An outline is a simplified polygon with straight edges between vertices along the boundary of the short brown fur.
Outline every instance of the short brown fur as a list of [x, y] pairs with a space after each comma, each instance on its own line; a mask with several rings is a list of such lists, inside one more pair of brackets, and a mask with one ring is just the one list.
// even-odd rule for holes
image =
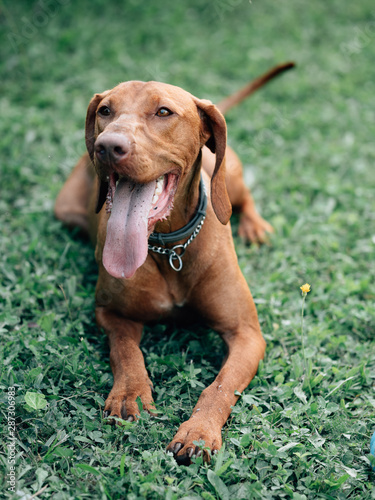
[[[218, 375], [212, 384], [203, 391], [189, 419], [182, 424], [167, 449], [173, 453], [179, 463], [189, 464], [192, 455], [199, 452], [193, 442], [202, 440], [213, 453], [222, 445], [221, 431], [238, 397], [235, 392], [242, 392], [252, 380], [265, 351], [265, 342], [261, 333], [255, 306], [247, 284], [238, 266], [229, 221], [232, 206], [240, 212], [240, 235], [247, 241], [262, 242], [273, 228], [256, 213], [253, 200], [243, 181], [241, 162], [232, 150], [226, 146], [226, 123], [219, 110], [208, 101], [200, 100], [179, 88], [154, 82], [127, 82], [94, 97], [89, 105], [86, 123], [86, 143], [89, 151], [78, 163], [58, 196], [55, 207], [55, 215], [68, 225], [77, 225], [90, 234], [96, 246], [95, 255], [100, 270], [96, 290], [96, 320], [108, 335], [110, 346], [110, 361], [115, 382], [105, 404], [105, 416], [133, 419], [140, 413], [135, 399], [140, 396], [144, 410], [153, 411], [152, 387], [139, 346], [144, 323], [180, 316], [187, 308], [190, 317], [203, 321], [221, 335], [228, 348], [228, 354]], [[131, 177], [136, 182], [145, 183], [157, 178], [173, 167], [180, 177], [172, 212], [167, 220], [156, 223], [155, 232], [170, 232], [181, 228], [193, 217], [198, 202], [201, 168], [207, 186], [211, 185], [211, 201], [208, 205], [206, 220], [200, 233], [186, 251], [181, 272], [172, 270], [165, 256], [149, 252], [146, 260], [131, 279], [116, 279], [107, 273], [101, 259], [106, 236], [107, 214], [104, 208], [95, 216], [98, 189], [106, 180], [106, 169], [96, 161], [94, 151], [95, 140], [100, 132], [114, 129], [116, 133], [129, 135], [138, 147], [128, 161], [122, 165], [120, 175]], [[145, 117], [144, 111], [157, 102], [172, 102], [178, 110], [179, 118], [166, 127]], [[116, 120], [99, 120], [96, 110], [105, 102], [117, 108]], [[99, 195], [99, 208], [103, 201]]]

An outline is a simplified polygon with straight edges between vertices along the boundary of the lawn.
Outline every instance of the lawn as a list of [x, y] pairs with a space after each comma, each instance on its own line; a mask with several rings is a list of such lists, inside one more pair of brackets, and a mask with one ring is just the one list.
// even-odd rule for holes
[[[4, 0], [0, 5], [1, 122], [0, 265], [1, 392], [0, 401], [0, 474], [4, 498], [84, 499], [340, 499], [375, 499], [375, 459], [369, 455], [370, 438], [375, 429], [375, 165], [375, 13], [373, 0], [316, 2], [297, 0], [221, 0], [211, 1], [187, 0], [155, 2], [97, 0], [74, 2], [67, 0], [18, 1]], [[245, 176], [261, 213], [276, 229], [269, 246], [246, 247], [236, 235], [238, 221], [235, 217], [232, 226], [240, 265], [253, 293], [267, 347], [266, 356], [249, 388], [243, 393], [223, 431], [223, 450], [206, 465], [198, 458], [190, 467], [180, 466], [164, 450], [181, 422], [188, 417], [202, 389], [214, 379], [226, 351], [218, 335], [200, 326], [191, 329], [162, 325], [146, 327], [142, 347], [155, 392], [158, 417], [143, 412], [139, 421], [114, 429], [102, 419], [103, 404], [112, 384], [106, 337], [97, 331], [93, 315], [96, 267], [91, 246], [52, 217], [55, 197], [84, 148], [84, 119], [90, 96], [126, 80], [159, 80], [180, 86], [198, 96], [217, 102], [275, 64], [293, 59], [297, 66], [227, 114], [229, 142], [245, 163]], [[305, 302], [302, 333], [300, 286], [306, 282], [312, 285]]]

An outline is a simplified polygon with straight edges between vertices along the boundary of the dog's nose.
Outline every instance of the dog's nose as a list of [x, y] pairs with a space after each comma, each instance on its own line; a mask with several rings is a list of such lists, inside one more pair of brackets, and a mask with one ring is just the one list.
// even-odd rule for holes
[[116, 163], [120, 162], [126, 158], [130, 151], [131, 145], [130, 141], [122, 135], [113, 133], [114, 134], [106, 134], [98, 137], [97, 141], [95, 143], [95, 152], [98, 159], [104, 162], [110, 160]]

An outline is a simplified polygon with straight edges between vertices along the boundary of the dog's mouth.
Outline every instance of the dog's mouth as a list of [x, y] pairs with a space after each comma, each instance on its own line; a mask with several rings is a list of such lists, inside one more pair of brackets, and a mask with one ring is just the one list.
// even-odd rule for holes
[[173, 207], [173, 201], [177, 186], [178, 180], [178, 175], [170, 173], [161, 176], [156, 180], [146, 184], [142, 184], [119, 178], [118, 174], [112, 173], [109, 177], [109, 184], [106, 202], [106, 209], [107, 213], [112, 213], [113, 201], [115, 196], [116, 188], [120, 185], [122, 190], [124, 183], [127, 187], [128, 194], [131, 195], [134, 191], [142, 196], [143, 191], [148, 193], [148, 189], [152, 190], [152, 186], [154, 186], [153, 195], [151, 201], [151, 205], [147, 216], [149, 233], [151, 233], [155, 225], [158, 221], [166, 219], [169, 215]]
[[118, 174], [112, 173], [109, 177], [109, 187], [107, 197], [107, 211], [110, 215], [107, 225], [107, 233], [103, 253], [103, 264], [109, 274], [117, 278], [130, 278], [146, 259], [148, 251], [148, 236], [153, 230], [157, 222], [168, 217], [173, 207], [173, 202], [178, 182], [178, 175], [170, 173], [161, 176], [157, 179], [144, 184], [138, 183], [125, 178], [119, 178]]

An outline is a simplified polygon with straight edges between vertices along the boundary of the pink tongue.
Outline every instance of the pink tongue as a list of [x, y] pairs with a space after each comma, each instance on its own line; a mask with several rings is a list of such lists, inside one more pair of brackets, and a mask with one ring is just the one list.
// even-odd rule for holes
[[135, 184], [121, 179], [116, 187], [111, 214], [107, 224], [107, 231], [105, 244], [103, 252], [103, 264], [108, 273], [117, 278], [128, 278], [132, 277], [137, 269], [143, 264], [146, 259], [148, 251], [148, 215], [151, 207], [153, 195], [155, 190], [156, 180], [146, 184]]

